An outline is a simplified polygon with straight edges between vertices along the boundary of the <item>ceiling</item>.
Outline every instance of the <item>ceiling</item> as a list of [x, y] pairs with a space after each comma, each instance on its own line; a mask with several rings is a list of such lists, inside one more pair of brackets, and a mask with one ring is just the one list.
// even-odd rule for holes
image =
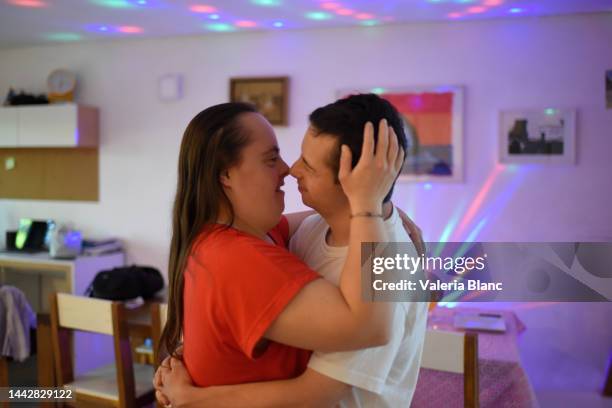
[[41, 44], [136, 37], [163, 37], [221, 32], [242, 32], [252, 30], [284, 30], [347, 26], [366, 26], [421, 21], [455, 21], [498, 18], [502, 17], [511, 18], [597, 12], [612, 12], [612, 0], [201, 0], [0, 0], [0, 48], [10, 48]]

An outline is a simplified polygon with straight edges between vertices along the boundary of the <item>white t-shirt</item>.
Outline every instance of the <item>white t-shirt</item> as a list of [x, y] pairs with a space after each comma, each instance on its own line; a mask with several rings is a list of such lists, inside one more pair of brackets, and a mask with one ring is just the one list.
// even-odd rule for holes
[[[354, 351], [326, 353], [314, 352], [308, 366], [321, 374], [353, 386], [350, 394], [339, 403], [341, 408], [409, 407], [415, 388], [420, 365], [426, 327], [427, 311], [427, 303], [395, 302], [392, 337], [388, 345]], [[347, 253], [347, 247], [332, 247], [326, 244], [326, 236], [329, 226], [320, 215], [316, 214], [305, 219], [290, 241], [290, 250], [309, 266], [335, 285], [339, 285], [340, 276]], [[396, 209], [384, 223], [391, 242], [412, 242], [403, 227]]]

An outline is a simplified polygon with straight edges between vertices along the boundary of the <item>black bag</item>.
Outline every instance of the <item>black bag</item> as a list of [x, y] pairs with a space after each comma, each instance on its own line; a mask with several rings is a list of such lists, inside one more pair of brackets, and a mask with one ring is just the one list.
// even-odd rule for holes
[[164, 287], [164, 281], [162, 276], [158, 269], [152, 267], [132, 265], [125, 267], [118, 267], [111, 270], [106, 270], [98, 272], [92, 282], [87, 289], [85, 295], [96, 298], [119, 301], [133, 299], [139, 297], [146, 299], [153, 297], [156, 293]]

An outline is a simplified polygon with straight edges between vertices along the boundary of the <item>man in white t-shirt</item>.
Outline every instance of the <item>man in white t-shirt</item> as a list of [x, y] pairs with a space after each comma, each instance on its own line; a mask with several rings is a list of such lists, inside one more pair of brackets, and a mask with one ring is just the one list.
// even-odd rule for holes
[[[164, 377], [164, 391], [175, 393], [189, 394], [190, 398], [181, 398], [195, 406], [228, 407], [374, 407], [409, 407], [417, 380], [426, 328], [427, 303], [396, 302], [394, 310], [393, 332], [389, 343], [383, 346], [348, 352], [321, 353], [314, 351], [307, 369], [301, 376], [294, 379], [198, 389], [197, 398], [191, 396], [196, 394], [185, 390], [185, 382], [189, 380], [185, 368], [178, 362], [173, 360], [172, 367]], [[310, 126], [303, 140], [301, 156], [292, 166], [291, 173], [297, 180], [304, 204], [319, 212], [304, 219], [291, 238], [290, 250], [307, 264], [331, 282], [338, 284], [348, 245], [350, 220], [350, 207], [337, 178], [340, 146], [345, 143], [351, 149], [354, 165], [361, 152], [363, 126], [366, 121], [377, 123], [384, 117], [395, 131], [401, 146], [405, 149], [407, 144], [402, 120], [391, 104], [378, 96], [371, 94], [352, 96], [315, 110], [310, 116]], [[410, 242], [399, 215], [390, 200], [393, 188], [383, 202], [383, 215], [390, 240], [396, 242]], [[419, 236], [414, 236], [420, 254], [423, 250]]]
[[[427, 303], [417, 303], [397, 302], [395, 305], [392, 337], [388, 345], [355, 351], [328, 353], [314, 352], [307, 367], [328, 377], [352, 386], [338, 404], [342, 407], [408, 407], [415, 388], [420, 362], [426, 325]], [[290, 246], [291, 251], [325, 278], [338, 285], [347, 249], [345, 246], [337, 247], [329, 245], [326, 241], [328, 234], [329, 226], [320, 215], [316, 214], [306, 218], [292, 238]], [[391, 241], [398, 242], [410, 242], [397, 211], [393, 211], [390, 217], [384, 222]]]

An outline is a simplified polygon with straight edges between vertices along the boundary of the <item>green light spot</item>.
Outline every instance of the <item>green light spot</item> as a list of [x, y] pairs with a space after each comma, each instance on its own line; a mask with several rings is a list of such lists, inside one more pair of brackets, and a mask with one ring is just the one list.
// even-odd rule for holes
[[15, 238], [15, 245], [17, 249], [23, 249], [32, 223], [32, 219], [21, 219], [18, 231]]
[[549, 108], [545, 110], [545, 114], [551, 116], [556, 114], [556, 109]]
[[207, 24], [205, 27], [209, 30], [213, 31], [222, 32], [234, 31], [235, 29], [232, 25], [224, 23], [210, 23], [212, 24]]
[[61, 32], [57, 33], [50, 33], [45, 35], [45, 38], [52, 41], [69, 42], [78, 41], [82, 39], [82, 36], [78, 34], [74, 33], [66, 32]]
[[324, 12], [309, 12], [305, 14], [306, 18], [314, 20], [327, 20], [332, 18], [332, 15], [328, 13]]
[[275, 7], [283, 5], [281, 0], [251, 0], [252, 3], [256, 5], [267, 7]]
[[99, 6], [110, 8], [131, 8], [135, 7], [134, 5], [130, 3], [126, 0], [89, 0], [93, 3]]
[[371, 90], [372, 93], [377, 94], [379, 95], [384, 93], [385, 91], [385, 89], [381, 87], [376, 87]]
[[360, 23], [363, 25], [366, 26], [373, 26], [378, 25], [379, 22], [376, 20], [366, 20]]

